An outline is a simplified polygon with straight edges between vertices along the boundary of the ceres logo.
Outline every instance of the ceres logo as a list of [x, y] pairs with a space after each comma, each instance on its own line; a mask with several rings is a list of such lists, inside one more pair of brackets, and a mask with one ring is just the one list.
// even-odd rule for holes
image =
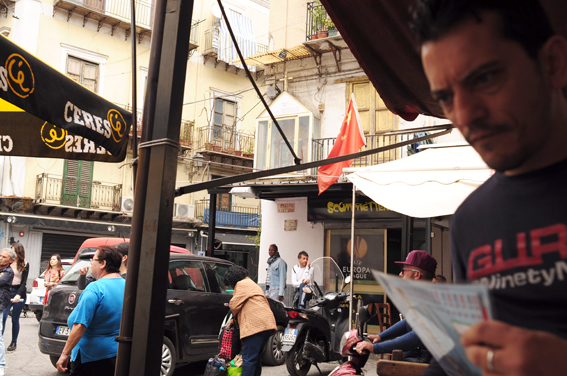
[[44, 123], [41, 129], [41, 136], [42, 140], [46, 145], [52, 149], [59, 149], [65, 146], [66, 141], [66, 137], [68, 133], [67, 130], [45, 122]]
[[76, 299], [76, 295], [77, 294], [73, 293], [71, 294], [70, 294], [68, 299], [68, 303], [72, 305], [72, 303], [73, 305]]
[[20, 54], [11, 54], [6, 61], [7, 79], [8, 84], [14, 93], [24, 99], [33, 93], [35, 82], [33, 73], [29, 64]]
[[115, 109], [112, 109], [108, 112], [107, 119], [110, 123], [112, 136], [115, 142], [119, 143], [124, 135], [126, 128], [126, 123], [120, 112]]

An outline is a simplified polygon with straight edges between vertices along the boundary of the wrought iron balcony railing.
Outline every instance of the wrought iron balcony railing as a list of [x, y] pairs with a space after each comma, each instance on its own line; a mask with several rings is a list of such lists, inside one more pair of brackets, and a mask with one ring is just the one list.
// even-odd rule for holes
[[337, 30], [333, 22], [320, 1], [316, 1], [312, 2], [308, 2], [307, 5], [306, 40], [309, 41], [335, 35], [337, 34]]
[[[131, 23], [131, 4], [129, 0], [54, 0], [54, 4], [56, 7], [63, 3], [73, 4], [77, 6], [117, 20], [127, 23]], [[136, 0], [136, 25], [148, 30], [152, 28], [153, 14], [153, 6], [151, 1]]]
[[85, 182], [79, 181], [75, 178], [59, 176], [51, 174], [44, 173], [38, 175], [36, 181], [36, 188], [35, 203], [39, 203], [70, 206], [75, 207], [120, 211], [120, 201], [122, 194], [122, 184], [106, 183], [97, 181], [89, 182]]
[[[219, 226], [246, 228], [255, 228], [259, 227], [260, 213], [260, 206], [249, 206], [230, 204], [224, 208], [217, 208], [216, 213], [216, 225]], [[207, 199], [195, 201], [195, 217], [205, 223], [209, 223], [209, 200]]]
[[[417, 144], [411, 144], [411, 145], [382, 152], [355, 159], [350, 167], [358, 167], [369, 166], [393, 161], [417, 152]], [[416, 132], [415, 129], [408, 131], [394, 131], [383, 134], [369, 135], [365, 135], [366, 146], [361, 149], [360, 151], [376, 148], [424, 136], [426, 132]], [[312, 160], [315, 161], [326, 159], [337, 138], [312, 139]], [[314, 176], [316, 173], [316, 168], [311, 171]], [[424, 143], [430, 143], [433, 141], [429, 140]]]
[[195, 136], [194, 149], [197, 151], [210, 151], [225, 152], [238, 155], [249, 153], [251, 153], [254, 147], [254, 134], [252, 134], [241, 131], [234, 130], [234, 126], [224, 126], [213, 126], [197, 128], [195, 130]]

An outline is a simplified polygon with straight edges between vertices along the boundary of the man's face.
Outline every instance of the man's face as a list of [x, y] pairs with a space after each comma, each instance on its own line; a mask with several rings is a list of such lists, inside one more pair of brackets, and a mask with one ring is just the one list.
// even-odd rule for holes
[[270, 245], [269, 250], [269, 255], [270, 257], [274, 256], [276, 252], [274, 247], [271, 247]]
[[489, 167], [512, 174], [521, 172], [526, 163], [531, 164], [551, 137], [550, 114], [551, 91], [542, 74], [536, 61], [530, 58], [519, 43], [502, 36], [500, 17], [493, 12], [483, 12], [480, 23], [473, 19], [465, 20], [440, 39], [423, 43], [421, 50], [422, 62], [433, 96], [441, 106], [446, 116], [462, 133], [466, 139], [480, 155]]
[[11, 258], [9, 253], [5, 251], [1, 251], [3, 252], [0, 252], [0, 267], [5, 267], [11, 264], [12, 262]]
[[417, 269], [416, 268], [411, 266], [412, 265], [403, 265], [399, 275], [402, 279], [412, 280], [416, 280], [421, 278], [421, 272]]
[[300, 267], [302, 268], [306, 267], [306, 265], [308, 261], [308, 256], [302, 255], [298, 260]]

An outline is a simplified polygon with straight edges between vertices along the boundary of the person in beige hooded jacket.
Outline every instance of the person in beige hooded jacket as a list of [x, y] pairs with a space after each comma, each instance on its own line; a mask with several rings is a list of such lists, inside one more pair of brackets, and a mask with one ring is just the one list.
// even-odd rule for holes
[[[262, 368], [260, 354], [271, 334], [277, 329], [276, 322], [266, 297], [261, 288], [252, 280], [248, 276], [248, 270], [239, 266], [232, 266], [227, 271], [224, 277], [224, 284], [234, 287], [234, 294], [229, 303], [229, 305], [233, 315], [237, 320], [240, 330], [240, 337], [242, 341], [242, 355], [243, 361], [242, 376], [261, 376]], [[228, 325], [233, 325], [231, 321]]]

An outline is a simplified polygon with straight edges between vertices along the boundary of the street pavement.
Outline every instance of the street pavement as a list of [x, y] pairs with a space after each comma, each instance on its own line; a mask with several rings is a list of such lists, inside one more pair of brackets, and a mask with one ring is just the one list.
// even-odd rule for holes
[[[38, 334], [39, 324], [33, 314], [29, 314], [28, 317], [20, 317], [20, 332], [16, 351], [5, 353], [6, 363], [5, 376], [62, 376], [63, 374], [57, 372], [51, 363], [48, 356], [40, 352], [38, 348]], [[204, 372], [206, 362], [199, 362], [178, 368], [173, 376], [202, 376]], [[273, 367], [264, 366], [262, 376], [282, 376], [289, 375], [284, 365]], [[367, 376], [376, 376], [376, 358], [372, 357], [365, 367], [365, 372]], [[8, 317], [4, 334], [4, 341], [6, 348], [9, 344], [11, 339], [11, 317]], [[338, 363], [330, 364], [324, 363], [319, 365], [323, 376], [327, 376], [332, 370], [338, 366]], [[312, 366], [307, 376], [319, 376], [319, 372]]]

